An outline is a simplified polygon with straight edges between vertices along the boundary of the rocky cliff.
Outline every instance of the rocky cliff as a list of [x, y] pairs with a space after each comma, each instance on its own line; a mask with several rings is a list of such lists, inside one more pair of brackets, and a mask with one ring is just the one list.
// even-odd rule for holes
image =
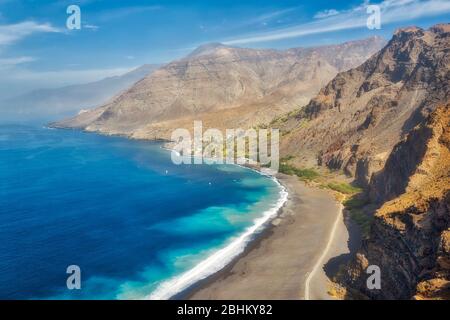
[[[380, 201], [389, 200], [377, 210], [368, 239], [363, 241], [363, 245], [340, 279], [348, 288], [349, 297], [358, 298], [365, 297], [379, 299], [450, 299], [450, 103], [436, 109], [429, 117], [427, 121], [413, 129], [404, 141], [397, 144], [389, 157], [383, 170], [375, 176], [370, 186], [370, 190], [373, 196]], [[378, 265], [381, 270], [381, 290], [368, 289], [366, 285], [366, 270], [369, 265]]]
[[359, 65], [376, 52], [385, 44], [383, 39], [375, 37], [366, 40], [350, 42], [339, 45], [310, 48], [300, 48], [283, 51], [250, 49], [230, 47], [219, 44], [212, 44], [200, 47], [184, 59], [170, 63], [145, 78], [110, 103], [76, 117], [52, 125], [53, 126], [78, 128], [110, 134], [121, 134], [136, 138], [152, 139], [157, 138], [170, 138], [171, 131], [175, 128], [191, 128], [193, 120], [203, 120], [205, 127], [226, 128], [249, 127], [270, 121], [273, 117], [304, 105], [329, 81], [339, 72]]
[[305, 108], [291, 114], [281, 126], [285, 134], [282, 144], [282, 154], [296, 156], [298, 162], [304, 165], [325, 165], [333, 169], [342, 169], [348, 174], [355, 177], [360, 184], [367, 186], [373, 173], [381, 169], [395, 145], [407, 135], [409, 131], [424, 120], [439, 104], [448, 100], [450, 93], [450, 24], [435, 26], [427, 30], [414, 27], [398, 30], [388, 44], [379, 52], [359, 67], [340, 73], [327, 85], [320, 92]]

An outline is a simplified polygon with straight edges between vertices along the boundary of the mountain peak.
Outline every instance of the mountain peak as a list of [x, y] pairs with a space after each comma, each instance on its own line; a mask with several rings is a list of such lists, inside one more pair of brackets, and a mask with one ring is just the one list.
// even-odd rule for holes
[[408, 27], [400, 28], [395, 31], [394, 35], [396, 35], [402, 33], [415, 33], [423, 31], [423, 29], [415, 26], [410, 26]]
[[431, 27], [427, 30], [425, 30], [419, 27], [413, 26], [397, 29], [394, 34], [394, 39], [408, 39], [412, 37], [421, 37], [425, 35], [426, 34], [446, 34], [450, 33], [450, 26], [449, 22], [444, 24], [437, 24]]
[[433, 31], [435, 33], [450, 33], [450, 23], [444, 23], [442, 24], [437, 24], [431, 27], [430, 30], [431, 31]]
[[228, 47], [221, 43], [217, 42], [212, 42], [214, 43], [208, 43], [201, 45], [193, 51], [188, 55], [188, 58], [197, 57], [214, 53], [217, 50], [221, 48], [228, 48]]
[[[438, 33], [449, 33], [450, 31], [450, 23], [440, 23], [442, 24], [437, 24], [433, 26], [428, 29], [429, 32]], [[394, 35], [400, 34], [403, 33], [416, 33], [425, 32], [425, 30], [419, 27], [415, 26], [410, 26], [408, 27], [400, 28], [395, 31]]]

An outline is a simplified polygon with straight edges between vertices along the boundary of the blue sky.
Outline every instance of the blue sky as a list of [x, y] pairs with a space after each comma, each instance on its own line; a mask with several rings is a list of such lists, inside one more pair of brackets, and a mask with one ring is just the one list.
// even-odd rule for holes
[[[382, 10], [380, 30], [369, 30], [365, 24], [367, 18], [366, 7], [369, 3], [362, 0], [332, 1], [287, 1], [283, 0], [261, 1], [231, 1], [219, 0], [197, 1], [161, 0], [157, 1], [79, 0], [48, 1], [44, 0], [0, 0], [0, 95], [5, 97], [40, 87], [54, 87], [74, 83], [82, 83], [121, 73], [145, 63], [163, 63], [186, 55], [199, 45], [209, 42], [219, 42], [246, 47], [282, 49], [292, 47], [320, 45], [364, 38], [373, 35], [381, 35], [388, 39], [396, 28], [411, 25], [426, 27], [441, 22], [450, 22], [450, 0], [395, 0], [371, 1], [370, 4], [379, 4]], [[80, 5], [81, 10], [82, 30], [70, 30], [66, 29], [67, 7], [72, 4]]]

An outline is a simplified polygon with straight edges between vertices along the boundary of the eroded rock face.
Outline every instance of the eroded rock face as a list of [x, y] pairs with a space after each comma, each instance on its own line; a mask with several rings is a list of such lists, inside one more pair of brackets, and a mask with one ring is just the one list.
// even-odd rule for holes
[[301, 48], [282, 51], [249, 49], [229, 47], [219, 44], [212, 44], [200, 47], [184, 59], [170, 63], [139, 82], [134, 86], [109, 104], [78, 117], [60, 122], [56, 126], [73, 127], [110, 134], [123, 134], [131, 137], [147, 139], [170, 138], [170, 132], [175, 128], [191, 128], [194, 120], [204, 120], [204, 127], [224, 128], [249, 127], [270, 121], [275, 116], [304, 105], [329, 81], [339, 72], [359, 65], [384, 46], [385, 40], [376, 37], [364, 40], [351, 42], [339, 45], [305, 49]]
[[387, 161], [385, 166], [382, 171], [374, 174], [371, 180], [369, 191], [371, 200], [378, 203], [390, 200], [405, 192], [408, 185], [410, 176], [414, 174], [422, 161], [427, 151], [427, 145], [432, 136], [433, 132], [432, 128], [425, 126], [418, 130], [413, 130], [405, 142], [395, 146]]
[[[340, 279], [349, 289], [350, 296], [355, 297], [363, 296], [378, 299], [450, 299], [450, 103], [436, 109], [431, 115], [428, 120], [414, 129], [405, 140], [396, 145], [384, 168], [376, 177], [370, 187], [371, 194], [379, 201], [388, 201], [377, 210], [368, 239], [363, 241], [363, 245]], [[378, 265], [381, 269], [381, 290], [369, 290], [366, 285], [367, 275], [365, 271], [369, 265]]]
[[355, 177], [360, 184], [367, 186], [373, 173], [382, 169], [393, 147], [407, 135], [409, 131], [424, 120], [436, 107], [439, 103], [444, 103], [449, 99], [450, 91], [450, 25], [446, 24], [423, 30], [419, 28], [408, 28], [397, 31], [390, 42], [381, 51], [359, 67], [340, 73], [294, 118], [287, 121], [284, 130], [289, 132], [282, 142], [282, 154], [297, 156], [304, 165], [320, 164], [335, 169], [341, 169]]

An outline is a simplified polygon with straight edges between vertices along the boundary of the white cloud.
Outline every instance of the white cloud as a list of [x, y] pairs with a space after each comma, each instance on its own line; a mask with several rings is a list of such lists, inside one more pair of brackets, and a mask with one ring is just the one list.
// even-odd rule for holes
[[233, 30], [240, 29], [246, 27], [257, 25], [262, 25], [266, 26], [270, 24], [268, 23], [277, 19], [280, 21], [280, 18], [284, 17], [290, 13], [298, 9], [296, 6], [291, 8], [287, 8], [285, 9], [268, 12], [262, 14], [249, 19], [244, 20], [227, 27], [228, 30], [232, 29]]
[[339, 14], [339, 11], [334, 9], [329, 9], [327, 10], [321, 11], [315, 14], [314, 18], [319, 19], [320, 19], [332, 16]]
[[97, 31], [99, 28], [99, 26], [91, 24], [85, 24], [81, 27], [95, 31]]
[[11, 67], [21, 64], [29, 62], [32, 62], [36, 60], [35, 58], [26, 56], [22, 56], [24, 57], [5, 58], [0, 58], [0, 69], [4, 68]]
[[[47, 23], [41, 24], [31, 21], [26, 21], [20, 23], [5, 25], [0, 25], [0, 50], [5, 47], [23, 39], [24, 38], [36, 33], [60, 32], [58, 29]], [[5, 69], [9, 70], [13, 70], [19, 65], [26, 63], [35, 61], [35, 58], [26, 56], [10, 57], [0, 57], [0, 68], [3, 72], [2, 77], [4, 79], [8, 79], [12, 72], [4, 72]]]
[[40, 24], [33, 21], [27, 21], [8, 25], [0, 25], [0, 46], [9, 45], [35, 33], [42, 33], [61, 32], [59, 30], [48, 23]]
[[252, 24], [257, 23], [266, 22], [278, 17], [283, 16], [297, 9], [295, 8], [288, 8], [286, 9], [274, 11], [267, 13], [261, 15], [256, 17], [257, 18], [251, 19], [249, 20], [248, 24]]
[[386, 0], [381, 3], [382, 22], [387, 23], [411, 20], [418, 18], [428, 17], [450, 13], [450, 1], [446, 0], [430, 0], [426, 1], [416, 0]]
[[[349, 10], [343, 11], [333, 15], [317, 19], [311, 22], [287, 28], [283, 28], [233, 39], [223, 42], [229, 45], [233, 45], [264, 42], [316, 34], [352, 29], [366, 26], [367, 15], [366, 11], [367, 1], [360, 5]], [[381, 11], [381, 20], [382, 24], [386, 24], [411, 20], [421, 18], [442, 15], [450, 13], [450, 1], [446, 0], [385, 0], [379, 4]]]

